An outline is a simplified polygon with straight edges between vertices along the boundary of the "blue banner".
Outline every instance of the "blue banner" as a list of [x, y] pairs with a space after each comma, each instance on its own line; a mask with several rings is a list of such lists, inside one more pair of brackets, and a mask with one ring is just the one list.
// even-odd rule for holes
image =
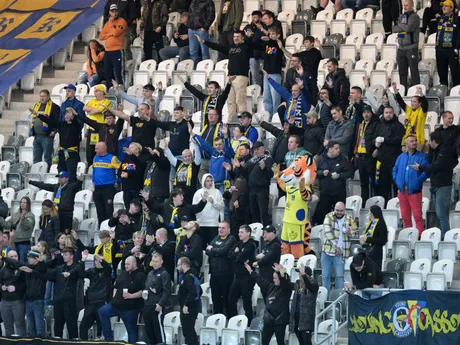
[[[97, 345], [95, 344], [104, 345], [128, 345], [128, 343], [122, 342], [98, 341], [75, 341], [67, 340], [51, 339], [29, 338], [12, 338], [0, 337], [0, 344], [5, 345], [74, 345], [72, 344], [79, 345]], [[36, 0], [29, 0], [34, 1]]]
[[405, 290], [390, 293], [382, 297], [370, 300], [365, 300], [355, 295], [349, 295], [349, 319], [348, 323], [349, 335], [349, 345], [367, 345], [371, 344], [380, 345], [460, 345], [460, 293], [456, 292], [409, 290]]
[[[62, 48], [86, 28], [102, 16], [106, 0], [0, 0], [0, 95], [12, 85], [58, 50]], [[70, 78], [69, 83], [74, 81]]]

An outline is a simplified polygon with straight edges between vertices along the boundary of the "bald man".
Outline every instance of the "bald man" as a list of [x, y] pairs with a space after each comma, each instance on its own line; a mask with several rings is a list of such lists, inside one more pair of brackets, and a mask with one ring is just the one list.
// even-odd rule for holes
[[322, 249], [321, 260], [323, 286], [325, 286], [329, 293], [330, 287], [330, 280], [332, 269], [334, 267], [335, 275], [335, 289], [342, 289], [344, 286], [344, 262], [350, 255], [350, 248], [351, 238], [357, 237], [358, 233], [357, 227], [354, 221], [353, 217], [345, 214], [345, 204], [342, 202], [337, 202], [334, 207], [334, 211], [327, 214], [324, 219], [323, 226], [325, 241]]
[[92, 180], [95, 188], [93, 196], [96, 207], [99, 225], [100, 226], [103, 221], [110, 218], [113, 213], [113, 198], [115, 194], [115, 188], [117, 181], [116, 173], [121, 164], [116, 156], [107, 152], [107, 147], [105, 142], [97, 142], [95, 148], [96, 156], [94, 157], [93, 166], [93, 171]]
[[128, 343], [136, 343], [138, 340], [138, 333], [137, 320], [139, 312], [143, 305], [142, 294], [145, 284], [146, 276], [143, 270], [138, 268], [135, 256], [129, 256], [125, 261], [125, 269], [120, 273], [114, 285], [114, 291], [112, 301], [102, 307], [98, 311], [104, 339], [108, 341], [114, 341], [113, 332], [111, 326], [110, 317], [119, 316], [124, 323], [128, 334]]
[[[6, 336], [10, 336], [13, 334], [17, 334], [20, 336], [26, 336], [25, 319], [25, 302], [23, 299], [26, 289], [25, 276], [24, 272], [18, 270], [18, 253], [14, 250], [9, 251], [5, 260], [5, 264], [0, 271], [0, 283], [2, 300], [0, 306], [1, 315], [5, 326]], [[15, 332], [14, 327], [16, 326], [17, 331]]]

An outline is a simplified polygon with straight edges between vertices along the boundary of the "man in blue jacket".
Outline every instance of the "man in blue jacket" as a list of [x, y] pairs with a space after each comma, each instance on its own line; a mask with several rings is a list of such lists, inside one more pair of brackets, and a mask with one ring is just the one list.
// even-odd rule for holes
[[[77, 114], [78, 114], [77, 118], [79, 117], [83, 117], [85, 116], [85, 112], [83, 110], [84, 104], [76, 98], [76, 86], [72, 84], [70, 84], [67, 86], [63, 88], [66, 90], [66, 99], [62, 104], [60, 110], [60, 117], [59, 122], [64, 122], [65, 120], [65, 114], [67, 109], [70, 108], [74, 109]], [[82, 127], [83, 127], [83, 123], [80, 121]]]
[[291, 93], [280, 84], [271, 78], [267, 72], [263, 70], [265, 76], [270, 84], [281, 96], [286, 102], [286, 109], [284, 117], [284, 121], [288, 121], [291, 117], [295, 117], [295, 126], [301, 129], [305, 129], [307, 125], [307, 118], [303, 115], [310, 111], [312, 105], [310, 96], [304, 74], [303, 67], [301, 65], [296, 69], [300, 77], [296, 79], [296, 83], [292, 86]]
[[[214, 138], [215, 146], [214, 148], [200, 136], [196, 134], [194, 136], [190, 125], [189, 127], [190, 133], [195, 141], [205, 153], [206, 155], [211, 157], [210, 162], [210, 167], [209, 172], [215, 180], [215, 188], [219, 190], [222, 194], [230, 188], [230, 176], [223, 163], [227, 163], [231, 165], [235, 154], [230, 144], [228, 132], [228, 124], [222, 124], [222, 132], [225, 138], [219, 137]], [[228, 201], [225, 201], [225, 220], [230, 221], [230, 215]]]
[[407, 151], [399, 155], [393, 168], [393, 179], [398, 189], [398, 197], [400, 204], [400, 209], [404, 224], [404, 228], [412, 227], [412, 214], [414, 218], [420, 236], [424, 228], [424, 224], [422, 214], [422, 194], [423, 182], [428, 178], [429, 174], [414, 167], [427, 166], [429, 163], [425, 154], [421, 152], [417, 151], [417, 140], [415, 136], [409, 135], [406, 140]]

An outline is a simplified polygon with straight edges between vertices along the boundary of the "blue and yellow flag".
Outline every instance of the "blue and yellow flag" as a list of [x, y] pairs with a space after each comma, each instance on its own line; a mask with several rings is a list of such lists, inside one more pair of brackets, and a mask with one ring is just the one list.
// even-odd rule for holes
[[106, 0], [0, 0], [0, 95], [25, 75], [58, 50], [62, 48], [86, 28], [102, 16]]

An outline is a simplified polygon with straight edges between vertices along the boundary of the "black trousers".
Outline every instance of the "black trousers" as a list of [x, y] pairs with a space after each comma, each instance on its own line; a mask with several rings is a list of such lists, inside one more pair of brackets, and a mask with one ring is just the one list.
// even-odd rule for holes
[[66, 161], [65, 156], [63, 150], [59, 151], [58, 171], [66, 171], [70, 174], [69, 182], [75, 182], [77, 181], [76, 174], [78, 162], [80, 161], [80, 157], [78, 152], [72, 151], [68, 151], [69, 157]]
[[76, 305], [76, 299], [72, 299], [74, 300], [54, 301], [54, 316], [55, 320], [54, 329], [55, 336], [62, 338], [64, 326], [66, 323], [69, 336], [69, 340], [70, 339], [78, 338], [78, 334], [77, 319], [78, 313]]
[[210, 281], [211, 292], [213, 305], [213, 314], [222, 314], [227, 315], [228, 311], [228, 301], [230, 289], [233, 281], [233, 275], [218, 275], [212, 274]]
[[85, 308], [83, 318], [80, 324], [79, 330], [80, 334], [80, 338], [83, 340], [88, 340], [88, 332], [93, 326], [95, 321], [97, 324], [97, 329], [99, 333], [101, 330], [100, 320], [98, 315], [98, 311], [106, 302], [100, 302], [96, 303], [87, 304]]
[[373, 187], [375, 184], [375, 170], [376, 164], [375, 159], [370, 156], [366, 155], [360, 155], [357, 159], [357, 164], [360, 176], [361, 194], [363, 205], [367, 201], [373, 192]]
[[269, 200], [269, 187], [265, 188], [250, 189], [249, 196], [249, 202], [252, 219], [252, 222], [261, 222], [265, 226], [270, 225], [270, 217], [268, 212]]
[[148, 305], [150, 306], [145, 306], [143, 311], [143, 315], [145, 326], [146, 333], [150, 344], [166, 343], [166, 341], [163, 326], [164, 315], [163, 312], [159, 313], [155, 311], [155, 306]]
[[458, 55], [454, 51], [453, 49], [448, 50], [444, 50], [436, 49], [436, 56], [437, 68], [440, 79], [440, 84], [444, 85], [449, 86], [448, 82], [448, 78], [449, 66], [452, 76], [452, 86], [456, 86], [460, 84], [460, 75]]
[[311, 336], [312, 338], [312, 333], [309, 331], [300, 331], [296, 329], [295, 332], [299, 342], [299, 345], [312, 345]]
[[154, 31], [144, 31], [144, 49], [145, 59], [147, 60], [152, 59], [153, 54], [152, 53], [153, 46], [155, 46], [156, 54], [158, 58], [157, 57], [157, 62], [160, 62], [161, 60], [159, 53], [160, 49], [164, 48], [163, 37], [166, 33], [167, 32], [162, 31], [158, 33]]
[[119, 85], [123, 85], [123, 75], [124, 55], [123, 50], [111, 51], [106, 50], [104, 57], [104, 73], [106, 82], [107, 92], [112, 86], [112, 80], [115, 79]]
[[414, 47], [416, 48], [408, 49], [404, 50], [398, 49], [397, 54], [397, 61], [400, 79], [400, 83], [405, 86], [406, 90], [408, 89], [408, 70], [410, 67], [411, 75], [411, 85], [415, 85], [420, 84], [420, 76], [418, 66], [419, 60], [418, 51], [418, 47]]
[[73, 212], [71, 213], [67, 212], [63, 213], [59, 212], [60, 232], [65, 232], [65, 230], [71, 230], [73, 226]]
[[[381, 163], [380, 169], [379, 180], [378, 185], [376, 185], [376, 189], [377, 195], [384, 197], [386, 202], [392, 198], [392, 194], [397, 195], [395, 186], [393, 180], [392, 175], [392, 171], [395, 161], [393, 162]], [[393, 189], [393, 194], [392, 192]]]
[[254, 279], [249, 275], [245, 275], [243, 276], [235, 276], [231, 285], [229, 294], [228, 303], [228, 317], [232, 317], [237, 315], [237, 303], [239, 298], [241, 297], [243, 301], [243, 305], [245, 312], [245, 314], [248, 319], [248, 324], [250, 324], [253, 318], [252, 300], [252, 296], [253, 290], [255, 283]]
[[262, 332], [262, 345], [269, 345], [271, 339], [274, 333], [276, 338], [278, 345], [284, 345], [285, 343], [284, 339], [285, 337], [285, 333], [286, 325], [268, 325], [264, 324]]
[[113, 185], [108, 185], [106, 186], [96, 187], [93, 194], [93, 198], [96, 208], [99, 226], [105, 220], [111, 218], [114, 212], [113, 205], [113, 200], [115, 193], [115, 189]]
[[[224, 32], [223, 33], [220, 29], [219, 32], [218, 43], [223, 45], [230, 46], [233, 44], [233, 35], [234, 31], [233, 28], [231, 28]], [[219, 51], [218, 54], [218, 61], [225, 60], [223, 59], [228, 59], [228, 54], [223, 53]]]
[[[426, 36], [426, 29], [429, 28], [429, 30], [430, 34], [438, 32], [437, 31], [437, 20], [435, 14], [432, 8], [433, 7], [426, 7], [423, 14], [422, 25], [420, 32], [424, 33]], [[431, 20], [435, 18], [436, 20]]]
[[320, 199], [316, 211], [315, 210], [316, 223], [322, 224], [326, 215], [333, 210], [336, 203], [340, 201], [345, 203], [346, 199], [346, 192], [345, 188], [340, 188], [340, 190], [337, 190], [336, 193], [332, 194], [328, 192], [320, 192]]
[[218, 235], [218, 227], [200, 227], [200, 231], [199, 234], [201, 238], [203, 246], [204, 249], [208, 244], [210, 244], [214, 238]]
[[86, 143], [86, 156], [88, 167], [92, 165], [93, 163], [94, 158], [96, 154], [95, 151], [95, 145], [91, 145], [90, 142], [90, 135], [89, 131], [87, 136]]
[[123, 199], [126, 210], [129, 210], [129, 206], [132, 200], [135, 199], [140, 199], [139, 194], [140, 191], [136, 190], [123, 190]]
[[198, 311], [198, 307], [189, 308], [189, 314], [184, 314], [181, 306], [180, 315], [180, 319], [182, 327], [183, 334], [185, 339], [185, 344], [190, 345], [198, 345], [198, 338], [195, 329], [195, 324], [199, 310]]

